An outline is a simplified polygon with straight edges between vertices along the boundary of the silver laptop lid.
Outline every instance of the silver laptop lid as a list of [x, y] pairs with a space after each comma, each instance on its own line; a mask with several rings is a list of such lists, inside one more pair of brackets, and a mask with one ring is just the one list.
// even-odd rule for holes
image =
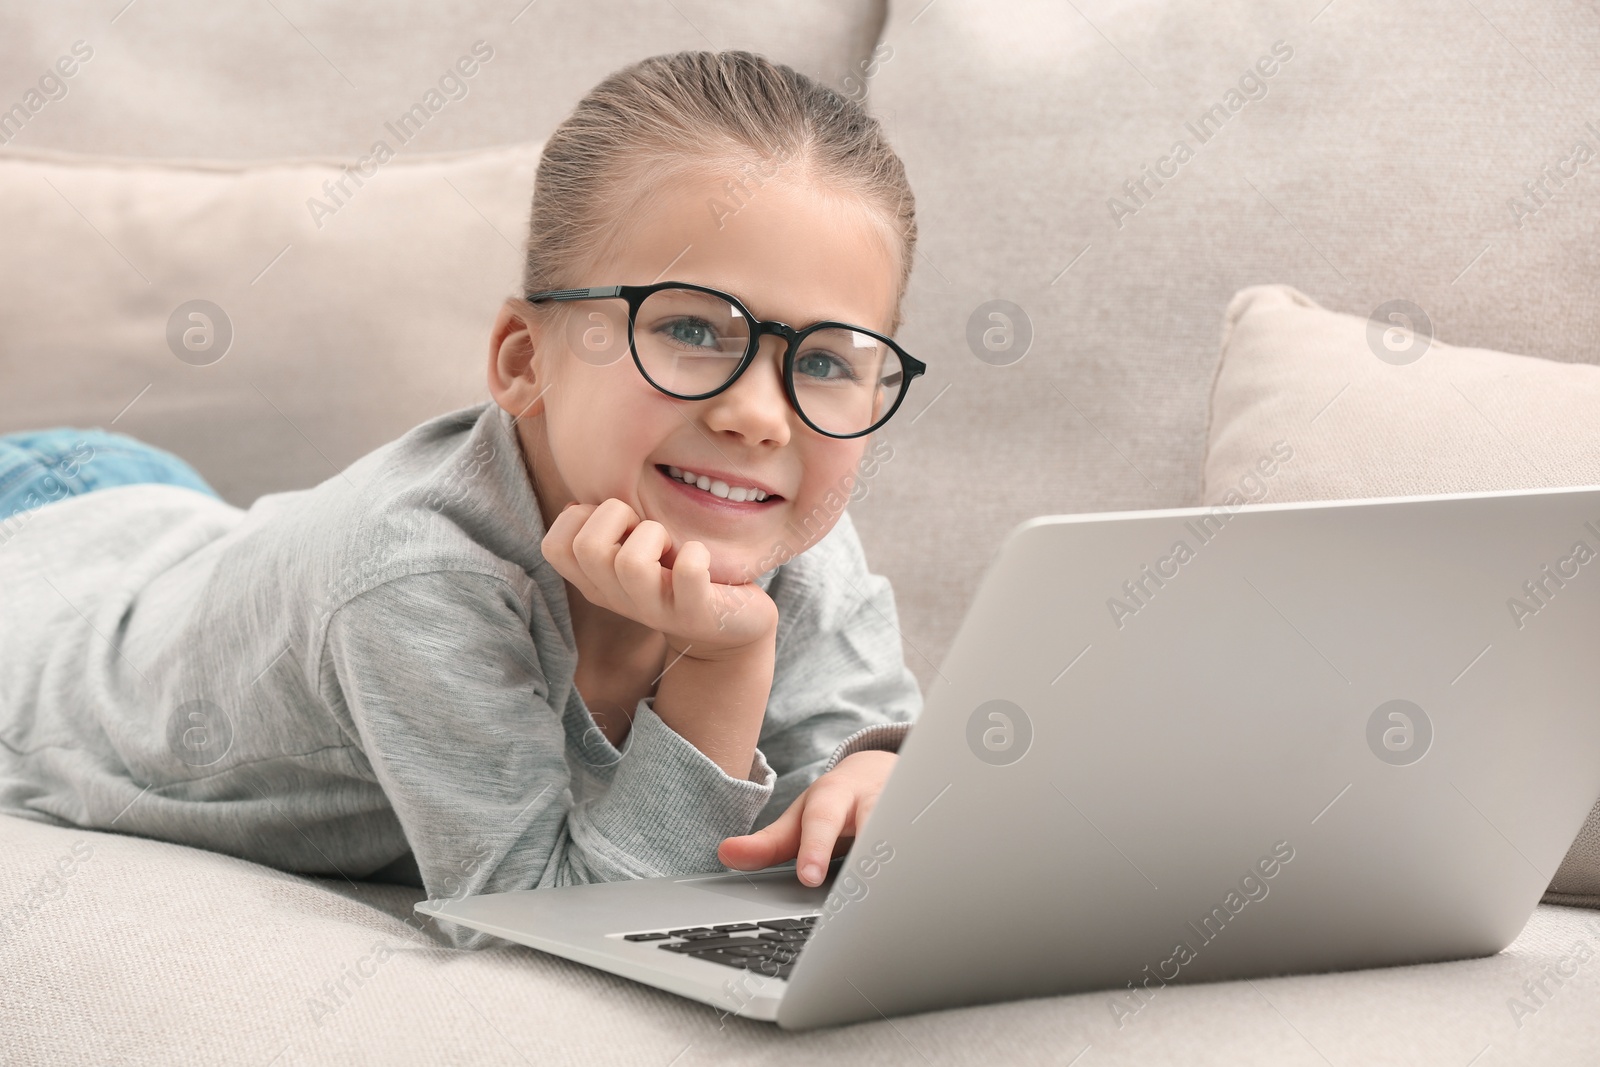
[[1520, 932], [1600, 790], [1600, 490], [1590, 488], [1036, 518], [1013, 530], [987, 572], [865, 833], [856, 842], [779, 1008], [779, 1023], [798, 1028], [956, 1005], [1090, 989], [1106, 990], [1108, 1027], [1126, 1026], [1158, 1005], [1164, 983], [1417, 962], [1496, 953]]

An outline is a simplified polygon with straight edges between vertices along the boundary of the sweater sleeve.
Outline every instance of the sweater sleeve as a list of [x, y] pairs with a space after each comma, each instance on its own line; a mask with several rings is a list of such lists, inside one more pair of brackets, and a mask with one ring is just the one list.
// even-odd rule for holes
[[773, 689], [760, 744], [777, 777], [772, 795], [756, 820], [755, 829], [773, 822], [812, 782], [853, 752], [869, 750], [896, 751], [922, 709], [922, 696], [915, 677], [904, 661], [893, 592], [888, 578], [865, 571], [864, 565], [849, 581], [834, 575], [824, 590], [812, 589], [807, 595], [809, 604], [779, 646]]
[[[506, 581], [489, 575], [443, 571], [401, 577], [360, 594], [331, 614], [322, 656], [321, 691], [337, 713], [341, 708], [405, 833], [429, 899], [564, 885], [723, 870], [715, 851], [723, 838], [746, 833], [773, 790], [775, 776], [758, 749], [749, 780], [735, 780], [654, 714], [652, 698], [642, 700], [620, 751], [590, 737], [582, 750], [568, 738], [560, 709], [553, 708], [523, 607]], [[575, 800], [568, 755], [593, 768], [596, 744], [609, 749], [600, 779], [587, 774]], [[498, 939], [454, 923], [439, 926], [456, 948], [479, 948]]]

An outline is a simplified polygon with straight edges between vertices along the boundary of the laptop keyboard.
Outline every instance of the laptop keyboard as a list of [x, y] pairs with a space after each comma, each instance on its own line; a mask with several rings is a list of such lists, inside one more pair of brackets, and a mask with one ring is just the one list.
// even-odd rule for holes
[[636, 942], [660, 942], [659, 949], [754, 972], [787, 980], [795, 961], [818, 920], [816, 914], [776, 919], [624, 934], [624, 940]]

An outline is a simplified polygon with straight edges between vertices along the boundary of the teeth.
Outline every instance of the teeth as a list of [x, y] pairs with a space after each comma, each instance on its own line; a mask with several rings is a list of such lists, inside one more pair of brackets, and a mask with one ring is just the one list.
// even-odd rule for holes
[[725, 482], [689, 472], [675, 466], [668, 465], [666, 469], [672, 477], [722, 498], [737, 502], [766, 500], [769, 494], [753, 487], [730, 486]]

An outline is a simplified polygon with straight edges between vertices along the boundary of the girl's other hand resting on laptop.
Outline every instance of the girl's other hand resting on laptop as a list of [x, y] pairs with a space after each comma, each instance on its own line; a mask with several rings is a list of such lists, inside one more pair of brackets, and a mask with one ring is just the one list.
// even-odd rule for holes
[[802, 882], [813, 887], [822, 883], [830, 858], [846, 853], [854, 836], [861, 832], [897, 759], [896, 752], [864, 751], [847, 756], [831, 771], [815, 780], [774, 822], [750, 835], [725, 838], [718, 849], [718, 859], [731, 869], [759, 870], [797, 857], [797, 874]]

